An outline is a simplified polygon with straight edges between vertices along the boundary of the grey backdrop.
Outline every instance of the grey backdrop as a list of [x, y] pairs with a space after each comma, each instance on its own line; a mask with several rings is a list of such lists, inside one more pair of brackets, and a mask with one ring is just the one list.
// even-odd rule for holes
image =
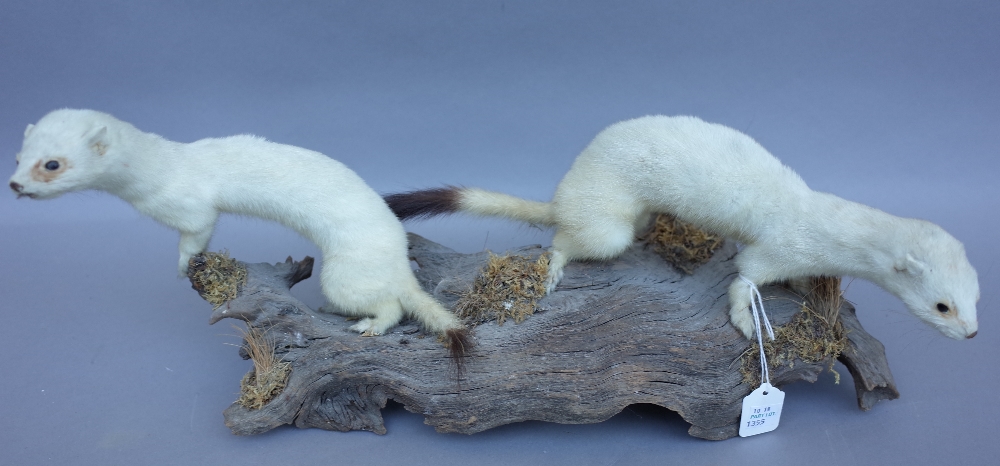
[[[177, 235], [105, 193], [82, 193], [42, 202], [0, 195], [0, 464], [734, 464], [738, 462], [781, 464], [983, 464], [997, 457], [998, 261], [994, 240], [998, 229], [997, 148], [1000, 141], [1000, 3], [991, 1], [686, 2], [594, 1], [55, 2], [35, 0], [0, 4], [0, 153], [6, 183], [26, 124], [59, 107], [96, 108], [177, 141], [247, 132], [324, 152], [353, 168], [380, 193], [452, 183], [484, 187], [546, 201], [579, 150], [603, 127], [618, 120], [654, 113], [695, 115], [746, 131], [803, 176], [811, 186], [894, 213], [936, 221], [965, 243], [971, 262], [980, 270], [980, 335], [972, 341], [950, 341], [911, 317], [900, 301], [866, 282], [852, 281], [847, 292], [867, 329], [884, 342], [902, 397], [860, 413], [848, 373], [838, 386], [827, 373], [816, 383], [790, 385], [779, 430], [759, 437], [712, 442], [689, 438], [680, 416], [659, 408], [638, 405], [599, 425], [514, 424], [471, 436], [438, 433], [395, 404], [385, 411], [388, 435], [283, 428], [255, 437], [234, 437], [223, 424], [221, 411], [233, 401], [248, 364], [237, 356], [235, 332], [226, 324], [207, 326], [209, 307], [175, 273]], [[455, 217], [408, 224], [409, 229], [463, 252], [549, 242], [552, 233], [508, 222]], [[211, 245], [246, 261], [275, 261], [319, 253], [314, 246], [278, 225], [227, 216], [220, 223]], [[323, 303], [314, 278], [295, 289], [312, 306]]]

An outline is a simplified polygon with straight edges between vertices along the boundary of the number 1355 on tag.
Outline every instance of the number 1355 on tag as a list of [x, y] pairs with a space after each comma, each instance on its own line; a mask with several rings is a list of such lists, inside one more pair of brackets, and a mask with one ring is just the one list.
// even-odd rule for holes
[[767, 383], [763, 383], [760, 387], [744, 398], [740, 423], [739, 436], [744, 437], [769, 432], [777, 428], [780, 418], [784, 397], [783, 392]]

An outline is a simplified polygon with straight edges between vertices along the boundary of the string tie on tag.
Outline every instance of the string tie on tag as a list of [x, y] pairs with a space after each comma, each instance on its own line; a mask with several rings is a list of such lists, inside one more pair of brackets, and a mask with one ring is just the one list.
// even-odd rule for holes
[[738, 277], [749, 286], [751, 293], [751, 309], [754, 320], [754, 325], [760, 353], [761, 372], [762, 370], [761, 380], [770, 385], [769, 374], [763, 343], [761, 319], [763, 317], [763, 327], [766, 329], [769, 339], [773, 341], [775, 339], [773, 331], [765, 312], [762, 297], [757, 287], [753, 282], [741, 275]]

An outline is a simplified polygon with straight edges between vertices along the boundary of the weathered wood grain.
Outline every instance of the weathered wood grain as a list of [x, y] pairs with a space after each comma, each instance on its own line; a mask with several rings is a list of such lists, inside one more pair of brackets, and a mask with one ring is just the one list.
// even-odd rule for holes
[[[473, 331], [477, 345], [467, 361], [460, 381], [447, 352], [434, 336], [426, 336], [413, 324], [403, 324], [382, 337], [362, 337], [350, 331], [344, 317], [311, 310], [288, 293], [288, 288], [311, 273], [312, 259], [275, 264], [248, 264], [248, 280], [238, 297], [213, 312], [211, 323], [232, 316], [267, 331], [281, 357], [293, 366], [284, 392], [259, 410], [249, 410], [235, 403], [225, 411], [226, 424], [237, 434], [257, 434], [285, 424], [344, 431], [359, 430], [385, 433], [380, 411], [391, 398], [425, 417], [425, 422], [442, 432], [472, 433], [528, 419], [562, 423], [591, 423], [604, 421], [634, 403], [652, 403], [675, 411], [691, 424], [689, 434], [710, 440], [737, 436], [741, 399], [753, 389], [742, 381], [738, 360], [750, 345], [728, 322], [726, 289], [736, 274], [732, 261], [736, 248], [728, 244], [691, 276], [679, 272], [642, 244], [638, 244], [614, 262], [571, 263], [558, 289], [538, 302], [539, 311], [520, 324], [482, 324]], [[854, 377], [860, 408], [869, 410], [877, 401], [899, 397], [880, 343], [862, 330], [849, 303], [840, 310], [842, 324], [848, 329], [849, 346], [840, 358]], [[446, 305], [452, 305], [469, 286], [488, 254], [461, 254], [411, 234], [411, 256], [419, 265], [418, 280]], [[782, 325], [799, 309], [800, 298], [780, 287], [762, 288], [773, 325]], [[814, 381], [830, 362], [798, 363], [793, 367], [771, 367], [772, 383], [778, 386], [801, 380]], [[536, 245], [511, 252], [535, 256], [545, 251]]]

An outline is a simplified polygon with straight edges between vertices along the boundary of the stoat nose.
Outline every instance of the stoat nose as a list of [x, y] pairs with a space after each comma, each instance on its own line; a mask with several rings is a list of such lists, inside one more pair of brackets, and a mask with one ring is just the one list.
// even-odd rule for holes
[[18, 183], [11, 181], [9, 185], [13, 191], [19, 194], [23, 191], [24, 187]]
[[968, 339], [971, 339], [975, 337], [976, 336], [978, 332], [976, 331], [975, 331], [965, 337]]

